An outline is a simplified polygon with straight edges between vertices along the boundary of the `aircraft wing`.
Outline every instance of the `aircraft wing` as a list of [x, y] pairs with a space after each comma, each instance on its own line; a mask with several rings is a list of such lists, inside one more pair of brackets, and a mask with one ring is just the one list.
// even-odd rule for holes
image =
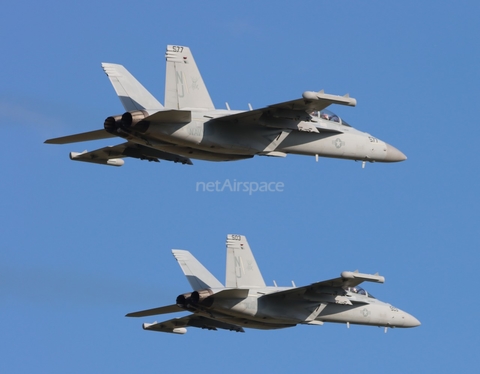
[[[329, 298], [324, 295], [332, 295], [332, 288], [341, 288], [354, 287], [365, 281], [380, 283], [384, 283], [384, 277], [377, 274], [373, 275], [356, 272], [345, 271], [341, 273], [341, 277], [315, 283], [306, 286], [280, 291], [263, 296], [272, 298], [279, 297], [293, 299], [305, 299], [315, 301], [327, 299]], [[332, 298], [331, 302], [339, 302], [337, 295], [337, 299]]]
[[192, 314], [187, 316], [179, 318], [176, 318], [162, 322], [157, 322], [150, 324], [144, 322], [143, 327], [146, 330], [162, 332], [185, 333], [184, 327], [194, 327], [211, 330], [223, 329], [231, 331], [244, 332], [244, 329], [240, 326], [216, 320]]
[[[356, 99], [351, 98], [347, 95], [341, 96], [326, 94], [322, 91], [317, 92], [307, 91], [303, 93], [302, 98], [285, 102], [275, 104], [262, 108], [238, 113], [215, 118], [213, 121], [242, 122], [257, 122], [262, 119], [267, 123], [269, 118], [274, 117], [276, 125], [270, 124], [266, 124], [268, 126], [277, 127], [282, 127], [281, 121], [279, 124], [279, 119], [289, 120], [306, 121], [310, 120], [310, 113], [322, 110], [332, 104], [337, 104], [351, 106], [356, 106]], [[298, 129], [301, 131], [309, 131], [318, 132], [313, 124], [312, 127], [307, 129]], [[337, 130], [325, 128], [324, 131], [340, 132]]]
[[73, 152], [70, 153], [70, 158], [73, 160], [116, 166], [122, 166], [125, 162], [120, 158], [129, 157], [138, 158], [144, 160], [159, 162], [159, 159], [193, 165], [190, 159], [176, 154], [165, 152], [137, 144], [131, 142], [127, 142], [114, 146], [109, 146], [89, 152], [85, 151], [81, 153]]

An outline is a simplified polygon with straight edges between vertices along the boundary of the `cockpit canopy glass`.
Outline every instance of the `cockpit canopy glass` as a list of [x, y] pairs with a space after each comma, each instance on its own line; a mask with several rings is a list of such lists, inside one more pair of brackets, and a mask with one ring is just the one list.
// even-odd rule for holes
[[315, 115], [322, 119], [339, 123], [346, 126], [351, 127], [347, 122], [334, 113], [328, 110], [325, 109], [319, 112], [315, 112], [314, 116]]
[[364, 295], [371, 298], [375, 298], [374, 296], [370, 294], [365, 290], [363, 288], [356, 286], [358, 287], [350, 287], [346, 290], [352, 293], [358, 294], [360, 295]]

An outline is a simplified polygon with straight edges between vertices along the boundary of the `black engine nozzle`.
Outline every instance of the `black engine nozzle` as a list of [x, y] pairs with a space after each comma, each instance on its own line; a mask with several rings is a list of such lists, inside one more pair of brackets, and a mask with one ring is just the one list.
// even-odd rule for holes
[[141, 111], [134, 111], [132, 112], [126, 112], [122, 115], [121, 120], [123, 128], [127, 130], [132, 130], [143, 133], [146, 132], [149, 126], [149, 122], [144, 120], [148, 115], [148, 113]]
[[143, 111], [135, 111], [131, 112], [125, 112], [123, 115], [111, 116], [105, 119], [104, 123], [104, 127], [106, 131], [114, 135], [119, 136], [125, 137], [133, 131], [143, 133], [145, 133], [149, 127], [150, 123], [144, 120], [148, 115], [148, 113]]

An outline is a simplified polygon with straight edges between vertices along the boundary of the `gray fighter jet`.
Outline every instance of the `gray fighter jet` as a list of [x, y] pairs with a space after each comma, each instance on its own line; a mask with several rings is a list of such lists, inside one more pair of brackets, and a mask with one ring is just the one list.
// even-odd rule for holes
[[63, 144], [116, 137], [124, 138], [126, 142], [88, 152], [71, 152], [69, 157], [73, 160], [116, 166], [124, 165], [123, 157], [131, 157], [157, 162], [161, 159], [192, 165], [190, 158], [211, 161], [229, 161], [251, 158], [256, 155], [283, 157], [290, 153], [320, 157], [331, 157], [365, 162], [396, 162], [405, 160], [406, 156], [396, 148], [367, 133], [356, 130], [343, 119], [326, 109], [331, 104], [355, 106], [357, 101], [347, 95], [343, 96], [330, 95], [323, 92], [306, 91], [297, 99], [272, 105], [259, 109], [243, 111], [226, 110], [215, 109], [193, 57], [188, 47], [168, 45], [166, 53], [165, 107], [158, 101], [121, 65], [108, 63], [102, 65], [126, 111], [123, 115], [110, 116], [105, 120], [103, 129], [46, 140], [50, 144]]
[[175, 304], [171, 305], [127, 314], [128, 317], [142, 317], [177, 312], [188, 311], [193, 313], [186, 316], [165, 321], [142, 324], [145, 330], [183, 334], [189, 326], [212, 330], [223, 329], [244, 333], [244, 327], [259, 329], [275, 329], [292, 327], [298, 324], [321, 325], [325, 322], [345, 323], [348, 327], [352, 324], [368, 325], [395, 328], [419, 327], [420, 322], [413, 316], [387, 303], [380, 301], [358, 286], [364, 281], [384, 283], [384, 277], [377, 274], [373, 275], [347, 271], [342, 272], [340, 277], [315, 283], [302, 287], [290, 287], [266, 286], [245, 236], [237, 235], [227, 235], [226, 283], [224, 287], [190, 252], [183, 250], [171, 250], [194, 291], [177, 296]]

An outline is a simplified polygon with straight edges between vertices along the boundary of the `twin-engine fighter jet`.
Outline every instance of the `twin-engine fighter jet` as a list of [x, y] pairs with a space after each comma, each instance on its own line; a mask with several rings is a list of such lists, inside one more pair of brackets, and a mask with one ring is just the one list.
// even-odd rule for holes
[[109, 78], [126, 111], [123, 115], [110, 116], [105, 120], [103, 129], [46, 140], [50, 144], [63, 144], [116, 137], [124, 138], [126, 142], [88, 152], [71, 152], [69, 157], [73, 160], [116, 166], [124, 165], [123, 157], [131, 157], [157, 162], [161, 159], [192, 165], [190, 158], [211, 161], [230, 161], [251, 158], [256, 155], [284, 157], [289, 153], [324, 157], [347, 159], [365, 162], [396, 162], [405, 160], [406, 156], [394, 147], [365, 132], [358, 131], [341, 118], [325, 109], [332, 104], [355, 106], [357, 101], [347, 95], [343, 96], [330, 95], [323, 92], [305, 91], [300, 98], [254, 110], [242, 111], [226, 110], [215, 108], [189, 48], [182, 46], [168, 45], [166, 53], [165, 107], [121, 65], [103, 62], [102, 67]]
[[292, 327], [298, 324], [321, 325], [325, 322], [379, 326], [387, 328], [402, 327], [419, 327], [420, 323], [414, 316], [377, 299], [358, 285], [365, 281], [383, 283], [385, 278], [377, 274], [371, 275], [348, 271], [342, 272], [340, 277], [300, 287], [286, 287], [266, 286], [245, 236], [237, 235], [227, 235], [226, 283], [224, 287], [190, 252], [183, 250], [172, 250], [173, 254], [187, 278], [194, 291], [177, 296], [175, 304], [171, 305], [127, 314], [128, 317], [142, 317], [177, 312], [188, 311], [193, 313], [183, 317], [171, 319], [163, 322], [143, 323], [144, 330], [183, 334], [189, 326], [212, 330], [223, 329], [244, 333], [244, 328], [273, 329]]

